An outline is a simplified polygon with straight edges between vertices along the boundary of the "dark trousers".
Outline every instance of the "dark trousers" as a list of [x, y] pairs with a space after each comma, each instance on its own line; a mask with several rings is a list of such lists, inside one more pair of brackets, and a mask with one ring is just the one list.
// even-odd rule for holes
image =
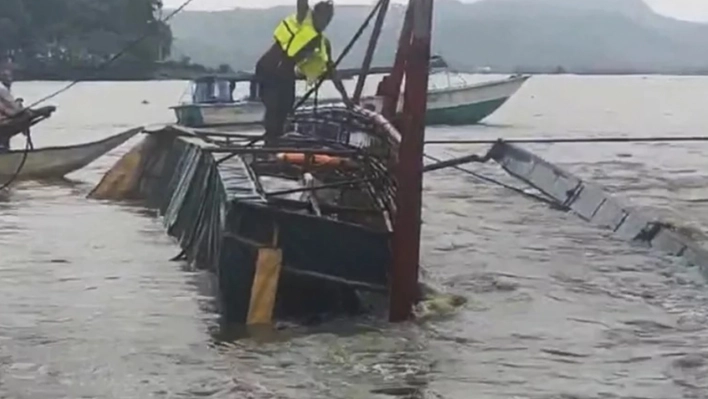
[[283, 135], [285, 122], [295, 102], [295, 77], [285, 76], [260, 72], [257, 76], [260, 85], [259, 90], [260, 97], [265, 107], [264, 123], [266, 139], [266, 144], [270, 144], [275, 139]]

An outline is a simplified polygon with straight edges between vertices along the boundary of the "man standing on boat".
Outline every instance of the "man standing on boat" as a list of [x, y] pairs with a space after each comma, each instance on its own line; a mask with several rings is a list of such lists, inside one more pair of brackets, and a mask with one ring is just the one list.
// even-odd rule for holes
[[295, 102], [296, 71], [304, 75], [309, 85], [314, 83], [328, 72], [335, 86], [348, 106], [351, 102], [341, 81], [337, 76], [332, 60], [330, 43], [323, 33], [333, 17], [334, 7], [331, 0], [318, 2], [311, 10], [307, 0], [297, 0], [297, 12], [281, 21], [274, 31], [274, 43], [258, 61], [256, 67], [256, 77], [260, 86], [260, 97], [265, 107], [264, 125], [267, 145], [283, 134], [284, 124]]
[[55, 107], [51, 106], [43, 107], [36, 110], [25, 108], [22, 99], [15, 99], [11, 92], [11, 88], [13, 80], [12, 71], [11, 67], [7, 66], [4, 68], [0, 68], [0, 152], [7, 152], [10, 148], [10, 141], [13, 136], [20, 133], [27, 135], [29, 134], [29, 128], [32, 124], [35, 117], [48, 117], [54, 112]]
[[2, 69], [0, 72], [0, 94], [0, 121], [13, 116], [22, 111], [22, 108], [17, 100], [15, 100], [11, 93], [12, 77], [12, 72], [8, 69]]
[[[12, 73], [9, 67], [0, 69], [0, 124], [1, 124], [18, 115], [23, 111], [23, 108], [20, 101], [16, 100], [11, 93], [12, 77]], [[10, 147], [10, 139], [12, 135], [6, 135], [0, 134], [0, 152], [8, 151]]]

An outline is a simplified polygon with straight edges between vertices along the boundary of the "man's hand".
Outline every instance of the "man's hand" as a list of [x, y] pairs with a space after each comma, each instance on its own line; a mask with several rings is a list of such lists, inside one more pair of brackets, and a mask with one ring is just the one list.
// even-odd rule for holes
[[297, 0], [297, 11], [296, 16], [298, 23], [302, 23], [306, 17], [309, 10], [309, 7], [308, 0]]

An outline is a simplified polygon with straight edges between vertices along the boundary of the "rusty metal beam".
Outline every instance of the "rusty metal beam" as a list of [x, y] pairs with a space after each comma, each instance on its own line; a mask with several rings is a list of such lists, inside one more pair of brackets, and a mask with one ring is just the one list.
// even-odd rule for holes
[[389, 319], [393, 322], [405, 321], [412, 316], [412, 308], [419, 298], [419, 287], [418, 282], [420, 250], [423, 162], [423, 156], [425, 133], [425, 117], [427, 106], [427, 92], [429, 73], [433, 0], [409, 0], [409, 12], [412, 8], [412, 39], [407, 54], [405, 96], [401, 124], [403, 128], [396, 174], [397, 180], [396, 211], [392, 244], [393, 252], [393, 261], [390, 280], [390, 296]]
[[358, 79], [352, 99], [353, 103], [359, 103], [363, 90], [367, 76], [370, 70], [373, 58], [382, 29], [390, 2], [390, 0], [383, 0], [373, 28], [367, 50], [362, 65], [361, 72]]

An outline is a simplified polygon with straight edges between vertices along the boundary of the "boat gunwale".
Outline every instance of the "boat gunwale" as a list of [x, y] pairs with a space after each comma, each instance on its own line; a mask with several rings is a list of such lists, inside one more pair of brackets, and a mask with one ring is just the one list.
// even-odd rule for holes
[[428, 90], [428, 95], [435, 94], [445, 94], [458, 92], [473, 89], [477, 89], [498, 86], [503, 85], [509, 83], [518, 83], [522, 84], [532, 77], [531, 75], [523, 75], [521, 76], [511, 76], [505, 79], [494, 80], [477, 83], [472, 84], [458, 87], [449, 87], [432, 89]]
[[138, 127], [129, 129], [100, 140], [67, 146], [55, 146], [43, 147], [29, 150], [29, 151], [23, 149], [11, 150], [0, 154], [0, 157], [10, 155], [22, 154], [26, 152], [31, 153], [35, 153], [51, 151], [61, 151], [86, 148], [106, 143], [123, 135], [128, 135], [128, 133], [132, 133], [132, 135], [136, 135], [144, 131], [145, 127], [143, 126]]
[[208, 103], [187, 103], [170, 106], [169, 109], [178, 110], [197, 107], [200, 108], [232, 108], [236, 106], [253, 105], [262, 106], [262, 101], [234, 101], [232, 102]]
[[[350, 109], [347, 108], [341, 100], [326, 103], [317, 106], [317, 109], [322, 110], [347, 110], [351, 112], [358, 113], [362, 116], [370, 119], [375, 122], [386, 133], [386, 137], [389, 141], [389, 144], [396, 146], [400, 145], [402, 136], [400, 132], [394, 127], [392, 123], [379, 113], [368, 109], [359, 105], [355, 105]], [[310, 105], [301, 107], [298, 111], [290, 120], [290, 122], [307, 122], [311, 121], [300, 115], [305, 115], [315, 107]], [[369, 135], [378, 136], [371, 132], [364, 132]]]

